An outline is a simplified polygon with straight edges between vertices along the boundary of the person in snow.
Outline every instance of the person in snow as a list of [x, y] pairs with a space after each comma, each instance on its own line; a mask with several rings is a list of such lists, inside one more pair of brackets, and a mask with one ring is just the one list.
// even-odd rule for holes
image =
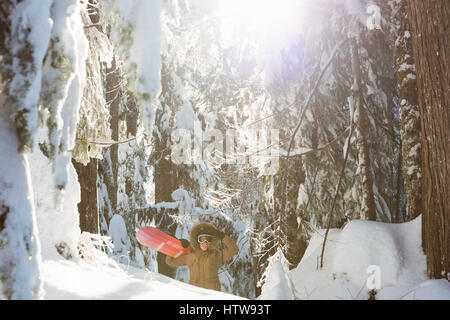
[[[166, 264], [173, 266], [182, 266], [187, 265], [190, 273], [190, 279], [189, 283], [199, 287], [221, 291], [221, 287], [218, 274], [219, 267], [226, 261], [232, 257], [238, 252], [238, 248], [236, 244], [230, 237], [226, 235], [211, 224], [206, 222], [201, 222], [193, 227], [190, 233], [190, 243], [193, 250], [186, 254], [177, 258], [166, 256]], [[226, 247], [221, 250], [216, 249], [220, 240]], [[182, 239], [182, 245], [186, 248], [189, 244], [187, 240]]]

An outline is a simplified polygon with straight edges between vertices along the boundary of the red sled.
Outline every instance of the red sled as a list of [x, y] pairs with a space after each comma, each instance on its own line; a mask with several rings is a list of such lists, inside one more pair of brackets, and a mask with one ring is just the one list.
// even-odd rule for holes
[[140, 244], [170, 256], [176, 258], [185, 254], [192, 250], [191, 246], [184, 248], [179, 240], [154, 227], [146, 226], [138, 230], [137, 235], [137, 239]]

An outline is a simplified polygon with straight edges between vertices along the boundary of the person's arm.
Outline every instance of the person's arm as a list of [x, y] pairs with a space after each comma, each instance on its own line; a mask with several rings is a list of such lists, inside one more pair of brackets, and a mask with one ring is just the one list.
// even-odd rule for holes
[[222, 251], [221, 249], [220, 255], [221, 261], [222, 263], [228, 260], [236, 254], [237, 254], [239, 250], [235, 241], [233, 240], [223, 232], [219, 230], [216, 228], [213, 229], [215, 230], [211, 230], [211, 233], [220, 240], [222, 241], [225, 246], [225, 247]]
[[192, 261], [192, 254], [191, 252], [176, 258], [171, 257], [167, 255], [166, 256], [166, 263], [171, 266], [179, 266], [190, 265]]
[[225, 246], [225, 247], [222, 251], [222, 262], [224, 262], [228, 260], [236, 254], [238, 253], [238, 248], [235, 241], [230, 238], [229, 236], [225, 235], [222, 240], [222, 241]]

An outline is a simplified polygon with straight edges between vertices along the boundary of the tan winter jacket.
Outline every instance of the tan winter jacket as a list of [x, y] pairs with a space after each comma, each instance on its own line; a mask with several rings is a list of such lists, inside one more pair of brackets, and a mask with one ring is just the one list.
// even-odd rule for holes
[[180, 266], [187, 265], [190, 273], [190, 279], [189, 283], [199, 287], [221, 291], [220, 280], [219, 282], [218, 271], [223, 262], [228, 260], [238, 252], [238, 248], [235, 242], [230, 237], [225, 236], [222, 241], [226, 247], [222, 250], [216, 249], [219, 240], [215, 239], [210, 245], [207, 251], [202, 251], [199, 246], [197, 239], [198, 234], [207, 233], [210, 228], [214, 228], [214, 226], [205, 222], [201, 223], [196, 225], [190, 232], [190, 242], [193, 249], [191, 252], [177, 258], [166, 256], [166, 264], [173, 266]]

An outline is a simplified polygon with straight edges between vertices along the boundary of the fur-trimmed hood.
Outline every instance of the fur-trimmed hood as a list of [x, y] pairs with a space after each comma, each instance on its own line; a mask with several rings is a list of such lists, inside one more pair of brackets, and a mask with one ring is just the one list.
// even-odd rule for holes
[[[207, 234], [212, 235], [214, 230], [216, 229], [211, 223], [205, 222], [200, 222], [199, 224], [195, 225], [192, 229], [190, 233], [190, 242], [191, 246], [195, 249], [199, 249], [198, 236], [198, 235], [203, 234]], [[209, 249], [216, 249], [218, 245], [218, 239], [214, 237], [212, 242], [209, 246]]]

